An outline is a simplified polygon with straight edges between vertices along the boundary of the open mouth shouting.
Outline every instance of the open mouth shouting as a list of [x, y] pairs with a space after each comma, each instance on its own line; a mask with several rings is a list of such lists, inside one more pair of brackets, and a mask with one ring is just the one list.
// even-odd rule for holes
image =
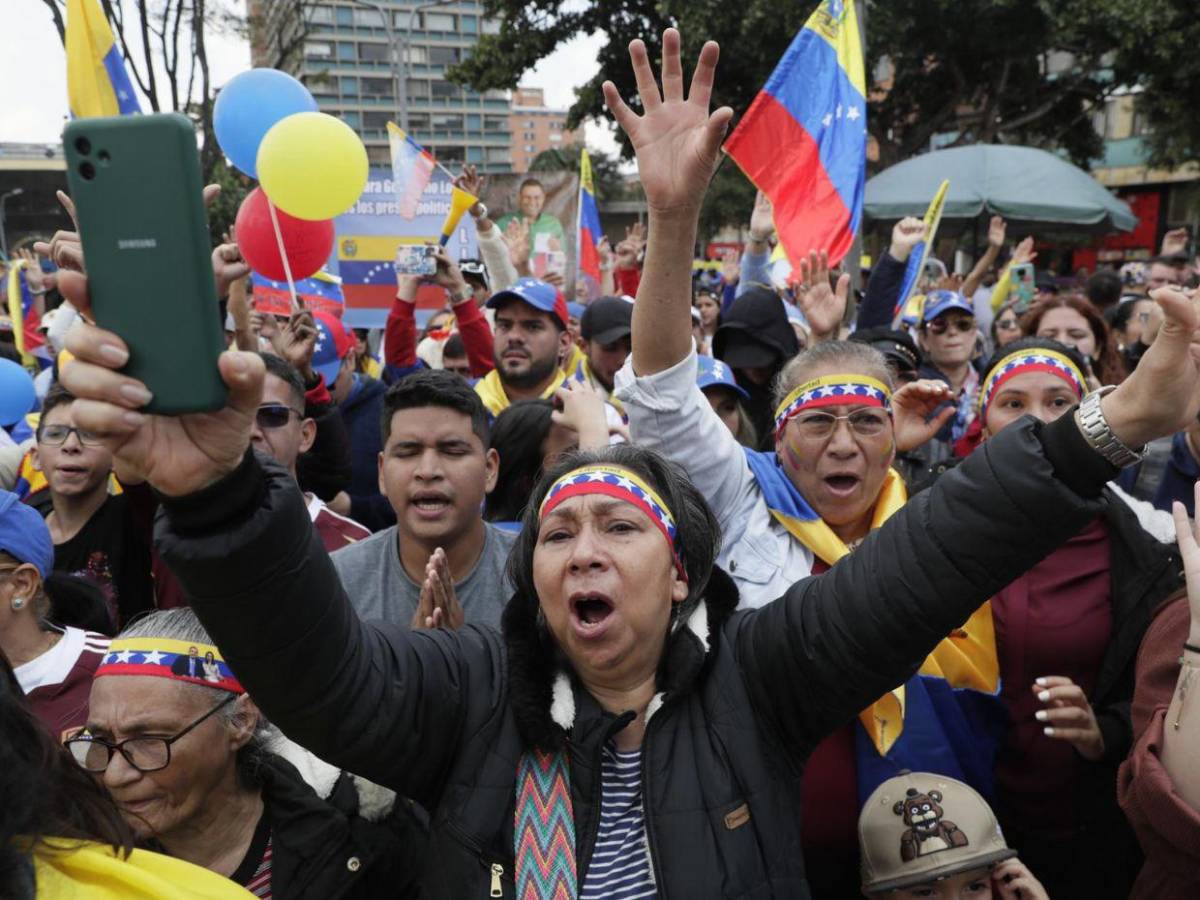
[[576, 592], [569, 599], [571, 623], [573, 630], [577, 637], [587, 640], [594, 640], [602, 637], [610, 625], [615, 605], [610, 598], [600, 592]]
[[846, 472], [840, 472], [827, 475], [822, 479], [827, 490], [836, 497], [847, 497], [853, 494], [860, 484], [862, 479], [857, 474]]

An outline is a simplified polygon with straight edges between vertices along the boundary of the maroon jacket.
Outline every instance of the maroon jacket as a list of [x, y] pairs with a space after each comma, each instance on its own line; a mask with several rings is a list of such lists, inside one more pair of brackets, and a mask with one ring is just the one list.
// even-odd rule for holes
[[1200, 895], [1200, 813], [1176, 794], [1170, 776], [1162, 766], [1161, 756], [1166, 714], [1174, 692], [1180, 670], [1179, 657], [1190, 630], [1190, 612], [1185, 592], [1162, 604], [1143, 638], [1137, 662], [1136, 686], [1131, 711], [1135, 742], [1118, 775], [1118, 799], [1145, 852], [1146, 860], [1130, 898], [1134, 900], [1190, 900]]

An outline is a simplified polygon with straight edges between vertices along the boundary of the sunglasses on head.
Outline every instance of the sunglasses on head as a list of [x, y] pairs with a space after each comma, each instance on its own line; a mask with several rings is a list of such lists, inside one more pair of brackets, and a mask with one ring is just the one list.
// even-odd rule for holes
[[946, 333], [952, 327], [961, 334], [975, 330], [975, 323], [973, 319], [962, 317], [952, 320], [945, 318], [938, 318], [926, 324], [926, 328], [929, 332], [939, 335]]
[[299, 418], [303, 417], [301, 413], [283, 404], [265, 404], [258, 407], [256, 411], [256, 420], [258, 425], [263, 428], [273, 429], [285, 426], [293, 413]]

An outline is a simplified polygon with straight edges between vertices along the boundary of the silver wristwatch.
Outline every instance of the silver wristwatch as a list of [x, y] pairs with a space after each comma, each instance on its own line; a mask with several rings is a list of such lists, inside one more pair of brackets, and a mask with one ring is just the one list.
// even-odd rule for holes
[[1146, 446], [1133, 450], [1120, 441], [1112, 431], [1103, 413], [1100, 402], [1103, 397], [1115, 390], [1115, 386], [1109, 385], [1088, 394], [1082, 401], [1077, 412], [1077, 422], [1082, 433], [1089, 445], [1108, 461], [1119, 468], [1124, 468], [1141, 461], [1146, 454]]
[[471, 208], [470, 213], [473, 218], [480, 219], [488, 217], [488, 207], [481, 201], [479, 201]]

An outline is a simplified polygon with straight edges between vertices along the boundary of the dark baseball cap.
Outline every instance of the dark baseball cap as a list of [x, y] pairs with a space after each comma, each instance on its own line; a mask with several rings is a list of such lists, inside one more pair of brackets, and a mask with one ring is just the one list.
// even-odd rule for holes
[[588, 305], [580, 320], [580, 335], [585, 340], [593, 340], [601, 344], [610, 344], [631, 334], [633, 305], [620, 297], [606, 296], [597, 299]]

